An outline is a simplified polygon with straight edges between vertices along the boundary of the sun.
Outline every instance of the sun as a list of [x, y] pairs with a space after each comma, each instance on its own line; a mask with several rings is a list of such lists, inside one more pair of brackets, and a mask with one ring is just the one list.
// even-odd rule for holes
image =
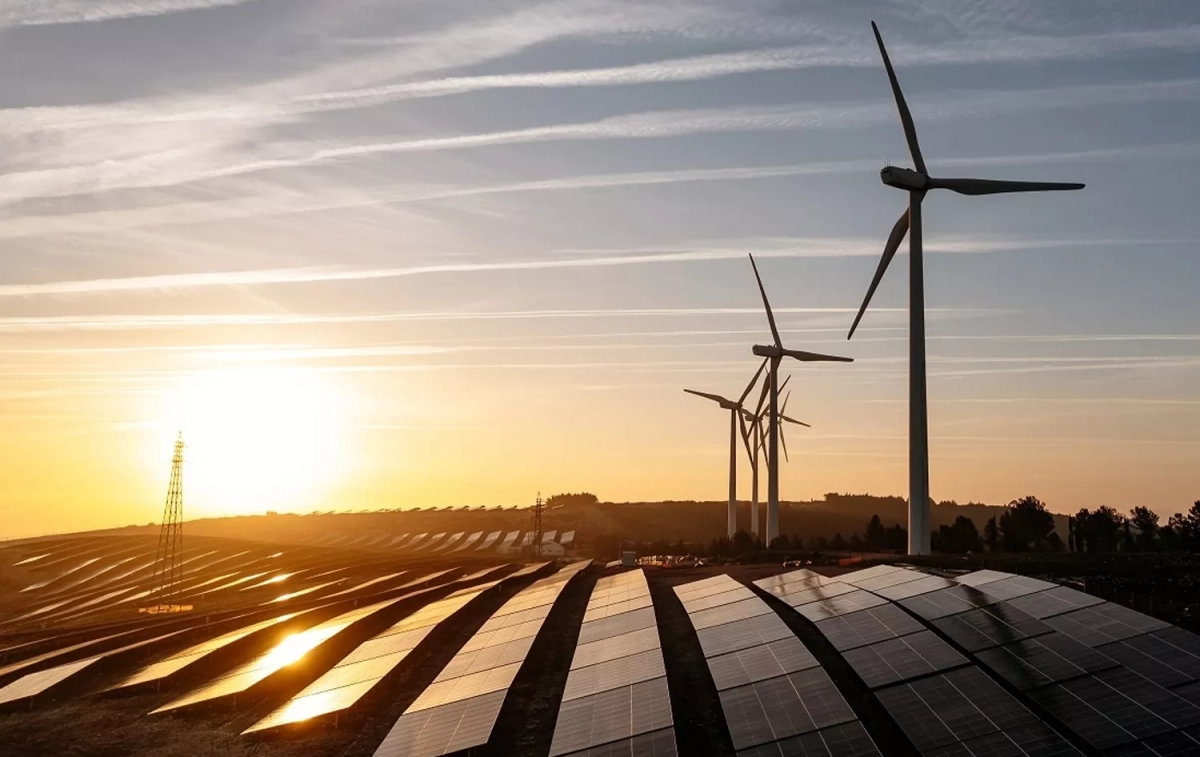
[[340, 472], [342, 459], [339, 441], [343, 405], [335, 391], [312, 372], [297, 370], [239, 368], [201, 372], [185, 377], [177, 391], [178, 426], [186, 444], [184, 481], [186, 498], [212, 514], [256, 513], [271, 509], [291, 510], [312, 505]]

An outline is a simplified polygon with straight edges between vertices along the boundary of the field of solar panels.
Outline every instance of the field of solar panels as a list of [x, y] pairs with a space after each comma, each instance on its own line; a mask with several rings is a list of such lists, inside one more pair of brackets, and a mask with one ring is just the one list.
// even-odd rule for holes
[[770, 566], [660, 570], [608, 568], [580, 560], [520, 564], [490, 550], [385, 550], [274, 546], [228, 539], [190, 539], [176, 600], [193, 608], [179, 613], [145, 614], [153, 538], [108, 536], [43, 540], [0, 547], [0, 755], [318, 755], [400, 757], [407, 755], [858, 755], [1163, 757], [1200, 754], [1200, 637], [1126, 608], [1049, 582], [987, 570], [951, 575], [884, 564], [834, 576]]

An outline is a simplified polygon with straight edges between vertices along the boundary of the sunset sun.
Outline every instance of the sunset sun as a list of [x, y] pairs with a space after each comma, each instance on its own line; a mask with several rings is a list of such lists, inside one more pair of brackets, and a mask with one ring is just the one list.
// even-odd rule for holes
[[211, 511], [245, 513], [272, 508], [289, 509], [312, 503], [335, 476], [340, 464], [339, 444], [340, 402], [328, 385], [307, 372], [264, 369], [231, 369], [194, 374], [183, 381], [179, 389], [180, 426], [187, 448], [189, 498]]

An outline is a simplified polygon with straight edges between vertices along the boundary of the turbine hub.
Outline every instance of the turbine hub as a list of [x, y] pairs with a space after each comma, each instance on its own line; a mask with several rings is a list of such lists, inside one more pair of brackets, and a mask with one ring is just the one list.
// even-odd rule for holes
[[886, 185], [908, 191], [921, 191], [928, 189], [929, 177], [917, 171], [893, 166], [888, 166], [880, 170], [881, 181]]
[[753, 345], [752, 350], [753, 354], [759, 357], [772, 358], [782, 358], [782, 350], [778, 347], [774, 345]]

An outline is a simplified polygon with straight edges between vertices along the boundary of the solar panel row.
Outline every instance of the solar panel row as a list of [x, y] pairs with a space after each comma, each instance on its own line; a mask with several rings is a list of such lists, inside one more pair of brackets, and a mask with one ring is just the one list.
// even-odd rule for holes
[[[825, 754], [830, 755], [879, 755], [877, 748], [818, 661], [766, 603], [752, 593], [749, 599], [742, 598], [743, 585], [725, 575], [702, 582], [680, 585], [675, 590], [696, 629], [719, 695], [733, 744], [739, 755]], [[803, 577], [797, 582], [766, 582], [776, 590], [791, 585], [812, 585]], [[725, 604], [713, 606], [721, 598], [725, 598]]]
[[[375, 751], [376, 757], [416, 757], [439, 755], [487, 744], [509, 688], [524, 662], [545, 619], [569, 582], [590, 563], [581, 560], [532, 584], [516, 594], [494, 613], [442, 670], [437, 677], [404, 712]], [[520, 629], [518, 636], [511, 630]]]
[[[343, 711], [350, 708], [405, 659], [434, 628], [454, 615], [496, 583], [492, 582], [460, 589], [415, 611], [360, 645], [288, 701], [248, 728], [244, 733], [257, 732]], [[459, 580], [474, 580], [469, 577]]]
[[654, 755], [672, 757], [676, 754], [670, 699], [654, 610], [644, 573], [640, 569], [602, 578], [596, 583], [588, 603], [553, 734], [550, 755]]

